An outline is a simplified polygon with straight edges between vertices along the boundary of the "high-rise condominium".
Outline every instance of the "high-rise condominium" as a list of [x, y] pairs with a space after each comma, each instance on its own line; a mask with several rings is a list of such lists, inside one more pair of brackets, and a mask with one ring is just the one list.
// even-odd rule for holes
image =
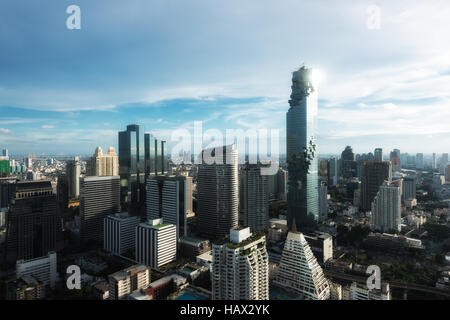
[[55, 251], [61, 227], [60, 219], [57, 215], [57, 201], [50, 181], [32, 181], [28, 182], [18, 182], [15, 187], [13, 199], [8, 213], [7, 234], [6, 238], [7, 250], [7, 261], [13, 261], [20, 259], [31, 259], [44, 256], [50, 251]]
[[319, 264], [303, 234], [294, 230], [289, 232], [284, 246], [280, 263], [274, 284], [294, 293], [306, 300], [328, 300], [330, 293], [329, 282], [325, 277], [322, 269]]
[[118, 176], [99, 177], [95, 176], [90, 177], [85, 177], [81, 179], [80, 206], [80, 218], [81, 222], [80, 229], [80, 236], [82, 241], [86, 241], [91, 240], [101, 242], [104, 240], [104, 219], [109, 215], [120, 213], [120, 177]]
[[317, 101], [317, 89], [316, 85], [312, 80], [312, 69], [301, 67], [299, 70], [293, 73], [292, 82], [292, 93], [289, 101], [290, 107], [287, 113], [287, 147], [288, 181], [287, 210], [289, 227], [295, 219], [298, 228], [315, 226], [319, 218], [318, 174], [317, 153], [317, 147], [315, 141], [317, 114], [318, 110]]
[[102, 147], [97, 147], [94, 154], [88, 162], [87, 167], [87, 176], [115, 176], [119, 175], [119, 166], [118, 157], [113, 147], [109, 147], [107, 154], [103, 154]]
[[201, 163], [198, 168], [197, 185], [197, 226], [200, 233], [211, 239], [220, 238], [226, 236], [230, 229], [238, 225], [238, 207], [239, 203], [238, 188], [238, 155], [236, 145], [231, 145], [203, 150], [200, 156]]
[[239, 170], [239, 192], [240, 202], [239, 200], [240, 213], [244, 226], [250, 227], [250, 231], [263, 231], [268, 228], [269, 206], [268, 208], [267, 175], [261, 175], [261, 166], [256, 164], [246, 164]]
[[393, 183], [386, 181], [380, 186], [379, 190], [373, 202], [372, 207], [372, 224], [377, 228], [383, 232], [388, 232], [392, 230], [401, 231], [401, 196], [400, 187], [398, 187]]
[[212, 295], [212, 300], [269, 300], [269, 277], [268, 254], [266, 248], [266, 241], [263, 233], [251, 233], [249, 228], [243, 228], [237, 227], [230, 230], [230, 242], [226, 242], [213, 244], [212, 252], [213, 260], [211, 267]]
[[183, 236], [187, 236], [187, 217], [190, 212], [192, 212], [192, 178], [184, 175], [173, 176], [163, 175], [157, 175], [148, 177], [146, 185], [146, 211], [147, 219], [157, 219], [162, 218], [164, 222], [172, 224], [176, 226], [177, 234], [177, 239]]
[[381, 148], [376, 148], [374, 152], [375, 161], [383, 161], [383, 149]]
[[174, 261], [176, 261], [177, 251], [177, 244], [176, 225], [165, 223], [163, 219], [154, 219], [152, 220], [148, 220], [148, 222], [139, 224], [136, 229], [136, 261], [142, 264], [149, 266], [154, 269]]
[[68, 177], [69, 194], [69, 198], [76, 199], [74, 198], [79, 198], [80, 190], [80, 180], [79, 182], [81, 171], [80, 161], [79, 157], [74, 157], [74, 160], [71, 160], [67, 161], [66, 169], [67, 179]]
[[391, 181], [392, 174], [391, 173], [391, 161], [364, 161], [362, 167], [361, 190], [361, 211], [370, 211], [371, 209], [372, 202], [376, 195], [380, 186], [382, 185], [385, 180]]

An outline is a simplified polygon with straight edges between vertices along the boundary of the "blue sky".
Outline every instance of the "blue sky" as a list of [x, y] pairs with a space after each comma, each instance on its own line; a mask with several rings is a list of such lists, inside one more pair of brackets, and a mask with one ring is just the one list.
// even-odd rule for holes
[[[280, 130], [280, 150], [285, 151], [285, 119], [290, 91], [291, 72], [302, 64], [320, 69], [324, 77], [319, 89], [318, 144], [320, 153], [338, 153], [350, 144], [356, 152], [368, 152], [379, 146], [388, 151], [397, 147], [403, 152], [450, 152], [450, 43], [448, 39], [450, 4], [447, 0], [413, 1], [367, 1], [233, 0], [109, 1], [51, 0], [39, 1], [1, 0], [0, 5], [0, 147], [7, 147], [11, 153], [91, 154], [97, 146], [117, 146], [117, 132], [130, 123], [144, 124], [147, 131], [171, 143], [171, 133], [178, 128], [192, 128], [193, 121], [204, 121], [204, 128], [231, 129], [263, 128]], [[81, 30], [68, 30], [66, 8], [73, 3], [81, 7]], [[380, 29], [367, 28], [368, 8], [373, 4], [381, 9]]]

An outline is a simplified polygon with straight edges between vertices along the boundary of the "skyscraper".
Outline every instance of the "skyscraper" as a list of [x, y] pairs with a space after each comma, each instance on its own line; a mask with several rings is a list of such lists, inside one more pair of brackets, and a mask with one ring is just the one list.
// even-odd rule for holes
[[31, 259], [47, 255], [48, 252], [56, 250], [61, 228], [60, 220], [57, 215], [57, 203], [56, 196], [53, 192], [51, 181], [42, 181], [18, 182], [14, 191], [14, 195], [7, 218], [7, 234], [6, 238], [7, 250], [7, 261], [14, 261], [20, 259]]
[[287, 152], [288, 174], [288, 188], [287, 203], [288, 225], [291, 226], [295, 218], [298, 228], [315, 226], [319, 218], [318, 197], [318, 176], [317, 149], [315, 141], [316, 129], [316, 122], [318, 109], [317, 102], [317, 88], [312, 79], [312, 70], [302, 67], [298, 71], [293, 72], [292, 83], [292, 93], [289, 101], [290, 107], [287, 113]]
[[382, 186], [380, 186], [379, 190], [373, 202], [372, 207], [372, 224], [376, 227], [383, 232], [388, 232], [392, 230], [401, 231], [401, 201], [400, 188], [396, 186], [392, 183], [385, 181]]
[[342, 177], [347, 180], [357, 176], [357, 165], [355, 155], [352, 150], [351, 146], [346, 146], [345, 150], [341, 153], [341, 166]]
[[432, 169], [437, 169], [437, 157], [436, 153], [433, 153], [432, 156]]
[[230, 242], [221, 244], [217, 243], [212, 245], [212, 263], [211, 267], [212, 297], [213, 300], [269, 300], [269, 273], [268, 254], [266, 248], [266, 241], [263, 233], [251, 233], [249, 228], [236, 227], [230, 230]]
[[328, 174], [328, 186], [334, 186], [338, 183], [339, 175], [339, 170], [338, 165], [339, 161], [335, 158], [333, 157], [328, 160], [327, 176]]
[[144, 215], [145, 207], [144, 208], [145, 194], [145, 174], [146, 172], [144, 126], [134, 124], [128, 125], [126, 131], [119, 132], [119, 170], [121, 191], [120, 198], [122, 210], [126, 211], [128, 208], [128, 212], [133, 215]]
[[119, 162], [118, 157], [113, 147], [109, 147], [107, 154], [103, 154], [102, 147], [97, 147], [94, 154], [88, 162], [87, 165], [87, 176], [115, 176], [119, 175]]
[[256, 164], [250, 164], [246, 163], [239, 171], [239, 206], [244, 226], [249, 227], [251, 231], [263, 231], [268, 228], [269, 208], [267, 186], [267, 175], [261, 175], [261, 166]]
[[328, 217], [328, 189], [326, 185], [325, 184], [321, 184], [323, 185], [320, 185], [319, 194], [319, 202], [320, 216], [320, 220], [323, 221], [327, 219]]
[[391, 162], [387, 161], [364, 161], [362, 168], [361, 191], [361, 211], [370, 211], [372, 202], [376, 195], [380, 186], [382, 185], [385, 180], [391, 181], [392, 174], [391, 173]]
[[416, 169], [424, 169], [424, 160], [423, 153], [417, 153], [416, 158]]
[[147, 219], [157, 219], [162, 218], [164, 222], [172, 224], [176, 226], [177, 234], [177, 239], [183, 236], [187, 236], [187, 217], [188, 213], [192, 212], [192, 178], [187, 176], [180, 175], [176, 176], [158, 175], [148, 177], [146, 185], [146, 213]]
[[[197, 183], [197, 210], [196, 214], [198, 231], [211, 239], [220, 238], [226, 236], [230, 229], [238, 225], [238, 206], [239, 200], [238, 191], [238, 155], [236, 145], [231, 145], [203, 150], [200, 156], [201, 163], [198, 168]], [[209, 156], [218, 158], [216, 162], [209, 164], [208, 160]]]
[[416, 198], [416, 178], [414, 177], [410, 177], [406, 176], [403, 180], [402, 191], [402, 198], [403, 202], [405, 200], [412, 199]]
[[376, 148], [374, 152], [375, 160], [376, 161], [383, 161], [383, 149], [381, 148]]
[[102, 177], [92, 176], [90, 177], [85, 177], [81, 179], [80, 208], [80, 236], [82, 241], [87, 241], [91, 240], [102, 243], [104, 239], [104, 219], [109, 215], [120, 213], [120, 176], [112, 176]]
[[74, 157], [74, 160], [71, 160], [67, 161], [66, 169], [66, 173], [68, 180], [69, 193], [69, 197], [70, 199], [74, 199], [79, 198], [80, 192], [80, 183], [79, 178], [80, 180], [81, 170], [80, 161], [79, 157]]
[[286, 240], [277, 274], [274, 281], [274, 284], [299, 295], [306, 300], [327, 300], [330, 295], [330, 290], [328, 281], [325, 277], [322, 269], [319, 264], [303, 234], [294, 230], [289, 232]]
[[390, 159], [392, 166], [392, 172], [398, 172], [401, 170], [400, 155], [400, 150], [396, 149], [394, 149], [390, 154]]

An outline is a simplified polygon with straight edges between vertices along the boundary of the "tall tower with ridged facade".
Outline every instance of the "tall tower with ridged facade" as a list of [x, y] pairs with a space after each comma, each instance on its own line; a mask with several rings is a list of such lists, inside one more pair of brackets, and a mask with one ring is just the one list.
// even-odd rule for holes
[[312, 70], [303, 66], [297, 71], [293, 72], [292, 83], [292, 93], [289, 101], [290, 107], [287, 113], [287, 153], [288, 175], [288, 187], [287, 202], [288, 224], [290, 229], [294, 220], [296, 223], [296, 228], [301, 231], [315, 226], [319, 218], [318, 168], [317, 159], [318, 153], [315, 138], [318, 107], [317, 102], [317, 88], [315, 83]]

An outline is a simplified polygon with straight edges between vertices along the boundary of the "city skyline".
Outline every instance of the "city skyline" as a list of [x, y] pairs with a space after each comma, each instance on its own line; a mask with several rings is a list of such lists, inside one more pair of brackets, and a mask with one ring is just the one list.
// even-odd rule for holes
[[[239, 3], [231, 1], [218, 9], [213, 5], [194, 1], [188, 6], [181, 1], [169, 7], [158, 1], [149, 4], [138, 0], [129, 6], [118, 2], [110, 6], [104, 0], [93, 3], [78, 1], [82, 14], [81, 30], [68, 30], [65, 25], [67, 2], [30, 4], [23, 8], [8, 0], [0, 5], [4, 26], [0, 34], [10, 44], [0, 52], [0, 58], [6, 62], [0, 72], [0, 142], [13, 153], [89, 154], [98, 146], [118, 148], [116, 133], [131, 122], [145, 125], [147, 132], [166, 140], [171, 150], [170, 132], [179, 128], [191, 129], [193, 121], [203, 121], [205, 129], [216, 128], [224, 132], [228, 128], [280, 128], [280, 152], [285, 153], [284, 113], [289, 109], [289, 74], [303, 64], [321, 70], [324, 77], [320, 86], [317, 140], [321, 153], [340, 153], [346, 145], [352, 145], [356, 152], [368, 152], [381, 145], [385, 151], [397, 148], [412, 153], [445, 153], [443, 146], [450, 143], [450, 130], [442, 119], [450, 115], [448, 85], [450, 57], [445, 55], [448, 8], [442, 0], [433, 4], [378, 1], [382, 19], [379, 30], [367, 27], [369, 1], [343, 5], [336, 1], [326, 5], [288, 1], [286, 7], [267, 2], [264, 7], [258, 2]], [[175, 16], [170, 24], [160, 17]], [[339, 54], [329, 56], [329, 51], [336, 49]], [[299, 20], [298, 12], [308, 12]], [[433, 26], [426, 22], [433, 15]], [[313, 23], [321, 28], [308, 28]], [[178, 16], [176, 12], [191, 13]], [[23, 42], [26, 37], [35, 40]]]

